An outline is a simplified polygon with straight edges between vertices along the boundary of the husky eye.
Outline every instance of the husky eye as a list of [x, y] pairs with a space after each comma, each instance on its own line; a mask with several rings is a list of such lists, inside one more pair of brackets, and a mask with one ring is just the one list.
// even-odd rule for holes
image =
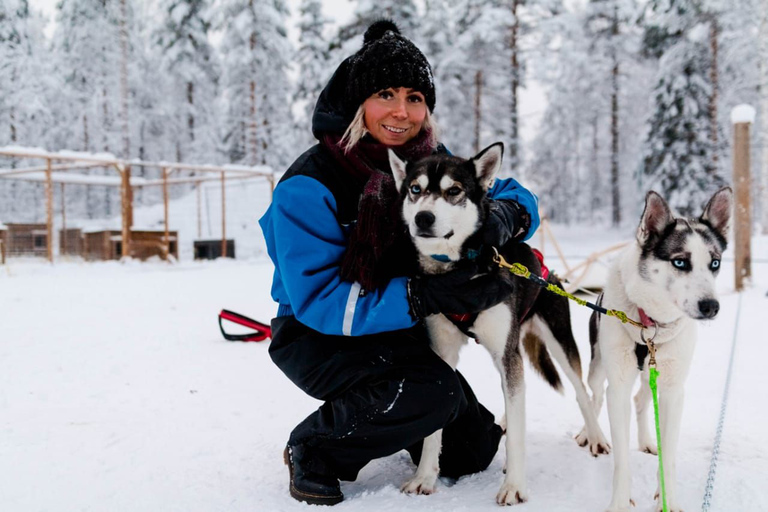
[[415, 195], [417, 195], [421, 193], [421, 187], [418, 185], [415, 184], [410, 187], [410, 192]]
[[462, 191], [461, 187], [454, 186], [450, 188], [446, 191], [446, 192], [448, 196], [455, 196], [459, 195]]
[[718, 259], [713, 259], [711, 263], [710, 264], [710, 269], [714, 271], [715, 270], [719, 269], [720, 265], [720, 260]]
[[688, 260], [686, 259], [678, 258], [672, 260], [672, 263], [675, 268], [682, 270], [690, 270], [690, 264]]

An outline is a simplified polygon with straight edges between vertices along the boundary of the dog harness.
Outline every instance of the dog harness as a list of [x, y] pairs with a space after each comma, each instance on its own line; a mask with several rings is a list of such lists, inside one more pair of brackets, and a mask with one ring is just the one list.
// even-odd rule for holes
[[[467, 313], [465, 314], [446, 314], [445, 316], [463, 333], [477, 342], [477, 335], [470, 330], [480, 313]], [[532, 252], [539, 261], [541, 268], [541, 276], [546, 280], [549, 275], [549, 269], [544, 263], [543, 254], [537, 249], [531, 248]], [[477, 258], [480, 252], [470, 248], [467, 255], [467, 259], [473, 260]], [[451, 262], [447, 255], [430, 255], [434, 259], [443, 262]], [[521, 315], [521, 323], [526, 319], [531, 307]]]

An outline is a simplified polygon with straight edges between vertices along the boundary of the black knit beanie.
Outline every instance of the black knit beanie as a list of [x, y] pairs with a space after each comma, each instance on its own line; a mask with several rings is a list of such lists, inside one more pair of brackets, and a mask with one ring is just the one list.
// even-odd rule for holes
[[401, 34], [395, 23], [390, 20], [380, 20], [373, 23], [365, 33], [363, 47], [348, 60], [350, 66], [346, 90], [345, 105], [348, 112], [355, 112], [362, 103], [375, 92], [392, 87], [403, 87], [415, 89], [424, 95], [427, 106], [432, 113], [435, 105], [435, 91], [432, 71], [428, 61], [419, 49], [408, 39]]

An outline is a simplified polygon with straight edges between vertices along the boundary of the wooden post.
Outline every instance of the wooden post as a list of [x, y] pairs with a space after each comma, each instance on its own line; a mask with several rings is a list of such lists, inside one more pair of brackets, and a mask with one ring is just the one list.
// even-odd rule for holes
[[227, 257], [226, 229], [226, 205], [225, 182], [225, 172], [221, 170], [221, 181], [222, 203], [222, 234], [221, 257]]
[[196, 187], [197, 205], [197, 238], [201, 240], [202, 234], [202, 226], [201, 203], [201, 183], [197, 182], [195, 186]]
[[130, 256], [130, 243], [131, 211], [130, 172], [130, 166], [120, 167], [118, 164], [116, 167], [122, 178], [121, 183], [122, 215], [122, 244], [121, 257], [126, 257]]
[[168, 193], [168, 169], [165, 167], [162, 168], [163, 188], [164, 216], [164, 234], [165, 256], [166, 261], [170, 253], [169, 236], [169, 216]]
[[751, 240], [750, 173], [750, 127], [755, 118], [755, 108], [743, 104], [734, 108], [731, 113], [731, 120], [734, 126], [733, 171], [733, 181], [735, 197], [734, 215], [735, 261], [735, 291], [742, 291], [744, 287], [744, 280], [751, 278]]
[[53, 185], [52, 178], [51, 161], [50, 159], [46, 159], [47, 168], [45, 172], [46, 176], [46, 182], [45, 186], [47, 205], [46, 204], [47, 224], [47, 230], [46, 234], [47, 242], [47, 257], [49, 262], [53, 263]]
[[62, 242], [61, 245], [62, 249], [60, 256], [62, 255], [61, 253], [66, 254], [68, 253], [68, 246], [67, 244], [68, 240], [66, 224], [65, 196], [65, 184], [61, 182], [60, 186], [61, 204], [62, 228], [61, 234], [62, 238]]

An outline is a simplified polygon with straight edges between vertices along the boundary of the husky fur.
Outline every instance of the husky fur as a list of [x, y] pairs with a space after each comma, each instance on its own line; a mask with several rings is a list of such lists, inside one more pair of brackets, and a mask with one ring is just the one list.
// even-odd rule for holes
[[[731, 189], [726, 187], [714, 194], [698, 219], [676, 218], [663, 198], [654, 192], [648, 192], [635, 242], [622, 252], [613, 263], [602, 298], [603, 307], [620, 310], [637, 319], [642, 309], [650, 321], [658, 325], [658, 331], [653, 341], [657, 348], [659, 406], [665, 482], [669, 511], [682, 511], [677, 495], [676, 474], [676, 456], [683, 406], [684, 383], [688, 373], [696, 340], [697, 321], [714, 318], [719, 309], [715, 286], [722, 253], [725, 249], [733, 197]], [[595, 413], [599, 414], [605, 393], [604, 384], [607, 377], [608, 409], [614, 456], [613, 494], [608, 510], [614, 512], [630, 510], [629, 432], [631, 411], [630, 398], [637, 375], [641, 374], [641, 385], [634, 399], [637, 419], [639, 450], [656, 455], [655, 431], [649, 427], [648, 418], [652, 396], [649, 387], [649, 369], [639, 328], [593, 314], [590, 323], [592, 354], [588, 382], [593, 394]], [[645, 337], [650, 338], [655, 327], [648, 327]], [[657, 489], [657, 510], [663, 510]]]
[[[490, 353], [501, 378], [505, 401], [506, 443], [506, 475], [496, 498], [500, 505], [516, 504], [528, 500], [525, 463], [525, 385], [523, 375], [522, 347], [527, 353], [533, 367], [557, 390], [562, 391], [562, 384], [551, 358], [556, 360], [574, 388], [586, 425], [582, 440], [594, 454], [607, 453], [610, 448], [599, 427], [582, 380], [579, 353], [571, 331], [568, 301], [563, 297], [546, 292], [531, 282], [495, 268], [498, 279], [510, 279], [515, 290], [507, 301], [480, 313], [468, 330]], [[446, 155], [435, 155], [415, 162], [405, 163], [390, 150], [390, 163], [402, 204], [402, 215], [418, 253], [420, 271], [425, 274], [447, 273], [478, 244], [478, 233], [487, 214], [487, 193], [501, 164], [503, 145], [496, 142], [469, 160]], [[455, 369], [458, 362], [459, 351], [469, 338], [452, 321], [441, 313], [426, 318], [432, 346], [436, 353]], [[430, 494], [434, 492], [439, 469], [442, 430], [425, 439], [420, 463], [414, 476], [402, 485], [402, 490], [407, 493]], [[508, 262], [521, 262], [534, 273], [540, 274], [540, 264], [528, 245], [513, 241], [498, 249]], [[548, 281], [560, 285], [553, 273]]]

